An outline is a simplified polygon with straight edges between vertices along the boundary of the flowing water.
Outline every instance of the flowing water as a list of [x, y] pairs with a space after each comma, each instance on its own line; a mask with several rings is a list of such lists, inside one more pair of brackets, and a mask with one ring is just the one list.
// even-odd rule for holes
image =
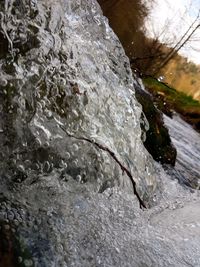
[[[133, 78], [128, 60], [120, 43], [103, 16], [99, 6], [94, 0], [48, 0], [6, 0], [0, 2], [1, 33], [0, 74], [0, 159], [0, 266], [77, 267], [103, 266], [168, 267], [200, 266], [200, 238], [199, 191], [185, 187], [179, 184], [177, 179], [165, 173], [161, 166], [155, 163], [142, 145], [140, 124], [141, 108], [134, 96], [134, 86], [136, 82]], [[178, 160], [176, 174], [181, 172], [190, 157], [183, 149], [185, 137], [182, 144], [178, 137], [177, 149], [181, 148]], [[190, 132], [187, 125], [176, 121], [168, 122], [172, 131], [181, 126], [181, 134]], [[149, 208], [141, 210], [143, 202]]]
[[169, 129], [170, 134], [173, 142], [177, 149], [177, 159], [176, 163], [175, 170], [172, 174], [173, 174], [178, 178], [180, 182], [192, 187], [199, 189], [200, 183], [200, 134], [194, 130], [191, 126], [184, 121], [177, 115], [173, 116], [173, 120], [165, 116], [165, 122]]

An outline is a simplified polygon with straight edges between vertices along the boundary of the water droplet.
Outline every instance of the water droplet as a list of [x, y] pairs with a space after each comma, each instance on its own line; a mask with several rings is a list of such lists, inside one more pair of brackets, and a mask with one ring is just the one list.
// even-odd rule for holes
[[7, 80], [6, 79], [2, 79], [1, 77], [0, 84], [1, 86], [5, 87], [7, 84]]
[[66, 156], [65, 156], [67, 160], [69, 160], [71, 156], [69, 152], [66, 152]]
[[39, 170], [40, 168], [40, 166], [37, 162], [34, 166], [35, 171], [36, 170]]
[[46, 104], [45, 100], [41, 100], [40, 103], [42, 106], [42, 108], [45, 108]]
[[77, 175], [76, 177], [76, 181], [79, 182], [81, 182], [82, 178], [81, 175]]
[[15, 211], [14, 214], [15, 218], [19, 221], [22, 221], [21, 215]]
[[13, 220], [15, 216], [13, 212], [12, 211], [8, 211], [7, 216], [8, 220], [12, 220], [11, 221]]
[[45, 161], [43, 168], [44, 173], [45, 172], [49, 172], [49, 171], [51, 168], [51, 166], [49, 162], [47, 161]]
[[46, 109], [45, 112], [46, 117], [49, 118], [49, 119], [53, 117], [53, 115], [51, 111]]
[[79, 116], [78, 112], [74, 109], [73, 108], [72, 113], [75, 117], [78, 117]]
[[14, 218], [14, 222], [13, 220], [15, 226], [18, 226], [19, 225], [19, 221], [15, 219]]
[[50, 146], [49, 142], [45, 142], [44, 144], [44, 148], [48, 148]]
[[98, 179], [101, 181], [102, 181], [104, 177], [103, 173], [101, 173], [98, 175]]
[[77, 125], [76, 123], [73, 127], [73, 131], [76, 132], [78, 131], [79, 127], [78, 123]]
[[77, 144], [73, 144], [73, 146], [72, 146], [74, 151], [78, 151], [79, 149], [78, 145]]
[[25, 169], [23, 165], [18, 165], [18, 170], [22, 172], [25, 172]]
[[52, 218], [49, 218], [47, 222], [48, 222], [49, 225], [53, 225], [54, 223]]
[[23, 259], [22, 257], [18, 257], [18, 262], [21, 263], [22, 263]]
[[24, 96], [23, 98], [22, 96], [18, 98], [18, 102], [20, 107], [23, 109], [27, 108], [26, 107], [26, 102], [24, 98]]
[[64, 162], [64, 160], [61, 160], [60, 164], [58, 165], [62, 168], [67, 168], [67, 164], [68, 163]]
[[35, 139], [36, 145], [41, 146], [42, 143], [40, 139], [38, 138]]
[[120, 253], [120, 249], [116, 247], [115, 250], [116, 248], [117, 253]]
[[37, 108], [38, 110], [42, 110], [42, 106], [40, 102], [37, 102]]
[[22, 142], [22, 146], [25, 147], [27, 147], [27, 142]]
[[25, 259], [27, 260], [24, 260], [24, 264], [26, 267], [30, 267], [33, 266], [33, 261], [29, 259]]
[[71, 163], [75, 166], [78, 167], [78, 159], [76, 159]]

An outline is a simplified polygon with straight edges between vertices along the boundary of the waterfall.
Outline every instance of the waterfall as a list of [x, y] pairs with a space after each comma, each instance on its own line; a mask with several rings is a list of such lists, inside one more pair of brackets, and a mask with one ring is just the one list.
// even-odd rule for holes
[[[7, 0], [0, 3], [1, 24], [0, 81], [1, 88], [0, 97], [0, 131], [1, 161], [0, 176], [0, 263], [7, 266], [183, 266], [187, 260], [184, 249], [176, 254], [171, 246], [161, 234], [163, 228], [155, 225], [162, 220], [157, 215], [168, 207], [172, 210], [179, 207], [180, 203], [170, 199], [177, 190], [182, 204], [188, 197], [192, 201], [198, 201], [190, 193], [168, 177], [159, 165], [155, 163], [142, 144], [140, 127], [141, 107], [135, 97], [136, 80], [132, 75], [128, 59], [118, 39], [111, 29], [99, 6], [95, 0], [40, 0]], [[2, 250], [2, 244], [6, 244], [7, 251]], [[161, 257], [166, 248], [169, 254]], [[144, 207], [153, 209], [144, 211]], [[166, 229], [165, 236], [170, 233]], [[152, 215], [154, 220], [149, 223]], [[173, 263], [169, 265], [172, 257]]]

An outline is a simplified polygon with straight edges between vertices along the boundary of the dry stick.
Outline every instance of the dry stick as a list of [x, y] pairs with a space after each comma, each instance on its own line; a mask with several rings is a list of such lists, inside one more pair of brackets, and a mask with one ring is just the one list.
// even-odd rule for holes
[[74, 138], [78, 140], [86, 141], [90, 143], [95, 145], [96, 146], [100, 149], [105, 151], [110, 154], [110, 155], [117, 163], [120, 167], [123, 173], [124, 171], [130, 179], [133, 187], [134, 193], [136, 196], [139, 202], [140, 206], [140, 208], [147, 208], [144, 202], [140, 197], [138, 193], [136, 188], [136, 184], [129, 170], [124, 166], [123, 165], [118, 159], [114, 153], [108, 148], [96, 142], [84, 137], [77, 137], [69, 133], [61, 126], [59, 127], [70, 137]]
[[184, 33], [180, 39], [166, 56], [163, 60], [163, 62], [161, 62], [154, 72], [154, 75], [160, 71], [174, 56], [190, 39], [192, 36], [200, 26], [200, 23], [198, 23], [196, 27], [190, 32], [191, 28], [192, 29], [196, 22], [198, 22], [200, 15], [200, 10], [199, 8], [198, 14], [192, 23], [187, 29], [185, 33]]

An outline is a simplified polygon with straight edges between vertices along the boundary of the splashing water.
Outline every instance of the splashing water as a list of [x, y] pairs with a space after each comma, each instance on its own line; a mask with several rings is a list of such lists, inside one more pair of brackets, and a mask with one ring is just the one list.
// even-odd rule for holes
[[[199, 201], [198, 192], [191, 193], [169, 177], [154, 162], [142, 145], [140, 124], [141, 108], [134, 97], [134, 82], [129, 64], [120, 43], [108, 25], [96, 1], [63, 0], [49, 1], [7, 0], [0, 3], [1, 24], [0, 81], [0, 136], [1, 140], [0, 193], [0, 239], [10, 248], [3, 255], [2, 260], [9, 259], [10, 267], [16, 263], [20, 266], [132, 266], [134, 261], [135, 266], [185, 266], [189, 263], [197, 267], [199, 263], [198, 253], [200, 246], [198, 238], [199, 229], [197, 209]], [[139, 196], [146, 205], [154, 207], [144, 212], [139, 207], [128, 172], [136, 184], [136, 189]], [[192, 206], [193, 212], [189, 221], [187, 215]], [[178, 219], [180, 213], [182, 222]]]

